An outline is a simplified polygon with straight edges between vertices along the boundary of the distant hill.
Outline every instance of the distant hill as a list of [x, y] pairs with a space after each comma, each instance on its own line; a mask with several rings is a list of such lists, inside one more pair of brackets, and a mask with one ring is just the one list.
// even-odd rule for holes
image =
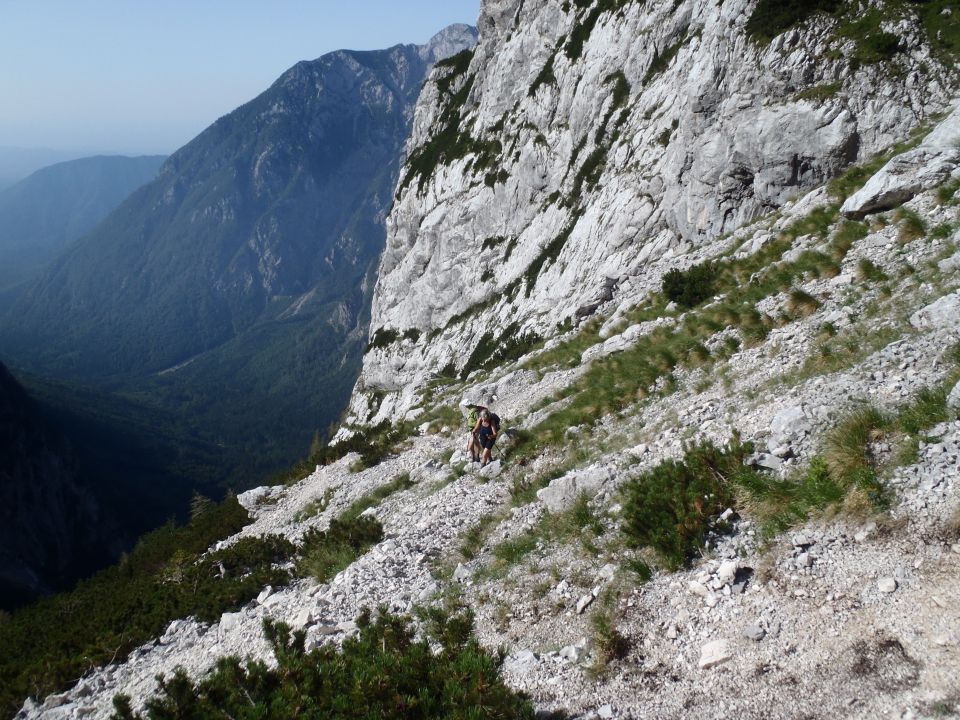
[[0, 145], [0, 183], [5, 181], [11, 185], [27, 177], [38, 170], [55, 164], [80, 158], [93, 154], [89, 152], [70, 150], [59, 150], [48, 148], [24, 147]]
[[155, 178], [165, 156], [124, 157], [120, 156], [98, 156], [55, 164], [37, 171], [27, 178], [0, 192], [0, 289], [12, 286], [31, 278], [69, 244], [90, 231], [135, 190]]
[[141, 188], [13, 299], [14, 307], [0, 323], [0, 345], [18, 365], [44, 375], [110, 387], [163, 410], [174, 410], [199, 433], [275, 469], [306, 452], [314, 429], [324, 430], [339, 416], [357, 374], [367, 335], [366, 320], [373, 277], [386, 234], [384, 225], [419, 92], [433, 63], [475, 44], [477, 31], [464, 25], [447, 28], [424, 46], [400, 45], [383, 51], [338, 51], [294, 66], [258, 97], [222, 118], [167, 160], [156, 180]]

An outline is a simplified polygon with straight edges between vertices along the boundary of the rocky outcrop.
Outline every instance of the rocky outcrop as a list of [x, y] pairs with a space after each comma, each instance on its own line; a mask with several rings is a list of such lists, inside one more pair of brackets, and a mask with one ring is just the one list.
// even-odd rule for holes
[[837, 34], [835, 21], [820, 15], [765, 44], [752, 40], [744, 29], [756, 2], [699, 0], [611, 3], [558, 3], [545, 0], [492, 0], [482, 3], [479, 44], [469, 65], [436, 70], [421, 96], [393, 210], [373, 302], [371, 329], [397, 331], [397, 342], [368, 351], [350, 409], [350, 424], [400, 418], [420, 402], [422, 385], [441, 370], [463, 371], [485, 335], [491, 347], [509, 345], [521, 337], [554, 335], [557, 323], [577, 322], [609, 303], [626, 306], [644, 295], [668, 267], [686, 265], [691, 250], [737, 228], [904, 137], [930, 114], [948, 106], [952, 70], [932, 54], [919, 21], [907, 19], [886, 26], [900, 38], [900, 50], [890, 62], [856, 61], [856, 43]]
[[895, 207], [911, 199], [920, 192], [940, 185], [952, 179], [960, 179], [960, 105], [949, 116], [914, 149], [899, 155], [892, 159], [861, 188], [844, 202], [841, 211], [847, 218], [860, 219], [867, 214]]

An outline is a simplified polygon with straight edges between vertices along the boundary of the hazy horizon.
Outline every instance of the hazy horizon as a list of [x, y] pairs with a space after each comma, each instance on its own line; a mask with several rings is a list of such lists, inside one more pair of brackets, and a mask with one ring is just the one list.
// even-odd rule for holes
[[[104, 0], [91, 7], [60, 0], [29, 4], [0, 0], [0, 64], [15, 71], [0, 74], [0, 93], [7, 99], [0, 117], [0, 149], [48, 152], [55, 162], [93, 155], [170, 155], [217, 119], [256, 96], [298, 61], [311, 60], [338, 49], [372, 50], [404, 43], [423, 43], [443, 28], [457, 22], [475, 24], [481, 0], [416, 0], [406, 3], [366, 0], [348, 4], [281, 0], [268, 6], [248, 0], [215, 0], [199, 5], [178, 0], [161, 5]], [[0, 179], [12, 176], [0, 166]]]

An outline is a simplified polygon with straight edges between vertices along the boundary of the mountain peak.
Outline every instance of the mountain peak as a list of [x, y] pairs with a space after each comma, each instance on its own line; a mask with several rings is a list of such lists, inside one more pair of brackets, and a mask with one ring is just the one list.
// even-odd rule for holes
[[420, 47], [420, 55], [426, 62], [433, 63], [451, 56], [465, 49], [474, 47], [478, 41], [479, 35], [477, 28], [463, 23], [456, 23], [448, 26], [436, 34], [425, 44]]

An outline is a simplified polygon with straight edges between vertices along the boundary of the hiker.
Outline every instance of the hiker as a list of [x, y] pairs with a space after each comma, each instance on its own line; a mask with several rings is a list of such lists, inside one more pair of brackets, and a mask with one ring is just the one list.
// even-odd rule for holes
[[484, 467], [491, 462], [491, 452], [497, 437], [499, 429], [499, 419], [495, 414], [491, 413], [486, 409], [483, 409], [476, 425], [473, 430], [473, 434], [477, 439], [483, 451], [482, 458], [481, 467]]
[[483, 406], [474, 404], [470, 404], [466, 406], [469, 410], [468, 420], [470, 429], [470, 433], [468, 437], [467, 450], [471, 462], [479, 462], [482, 449], [479, 443], [477, 429], [481, 412], [486, 412], [487, 408]]

